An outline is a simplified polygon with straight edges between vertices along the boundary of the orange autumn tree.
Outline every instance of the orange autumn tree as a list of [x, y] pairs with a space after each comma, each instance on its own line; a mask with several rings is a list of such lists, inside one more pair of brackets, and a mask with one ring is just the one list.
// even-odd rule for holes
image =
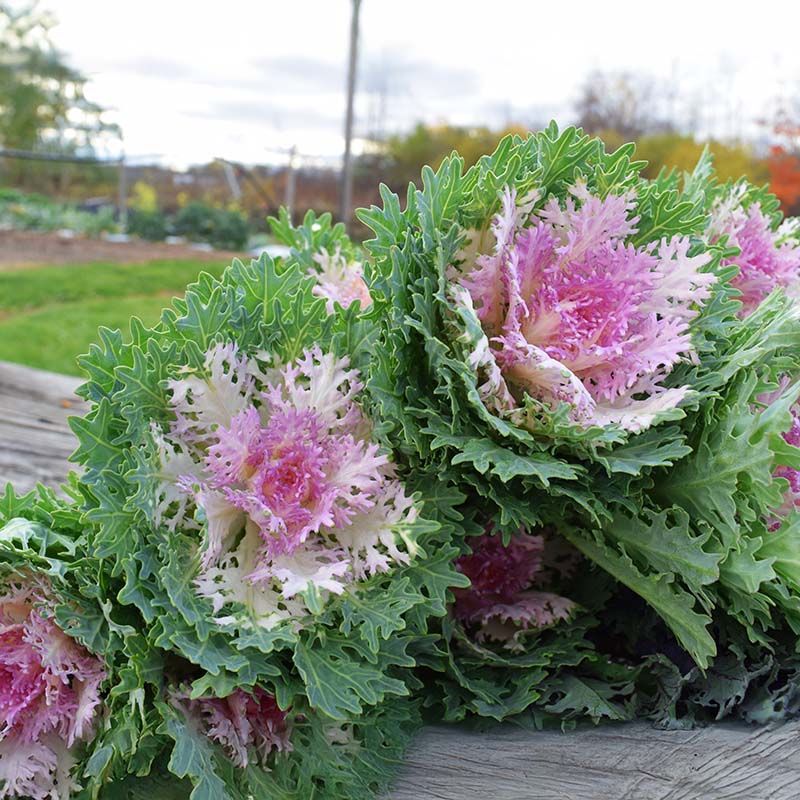
[[769, 177], [772, 191], [781, 201], [782, 208], [786, 213], [793, 214], [800, 212], [800, 123], [784, 120], [775, 125], [774, 130], [779, 142], [770, 148], [770, 154], [768, 159]]

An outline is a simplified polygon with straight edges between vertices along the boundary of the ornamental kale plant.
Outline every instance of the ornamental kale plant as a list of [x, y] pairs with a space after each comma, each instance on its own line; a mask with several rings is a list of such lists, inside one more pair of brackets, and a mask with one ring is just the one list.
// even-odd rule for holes
[[6, 796], [41, 798], [68, 795], [81, 787], [74, 774], [76, 752], [93, 734], [101, 701], [99, 689], [106, 676], [102, 660], [89, 652], [60, 628], [53, 618], [58, 600], [52, 585], [46, 577], [24, 569], [15, 574], [9, 571], [4, 574], [0, 596], [0, 706], [3, 718], [3, 737], [0, 743], [0, 783]]
[[384, 792], [406, 745], [422, 721], [513, 720], [528, 727], [646, 718], [668, 727], [731, 717], [762, 723], [800, 712], [800, 570], [800, 279], [800, 227], [781, 218], [775, 197], [743, 181], [720, 184], [706, 155], [691, 174], [642, 179], [632, 144], [608, 154], [602, 141], [553, 125], [528, 137], [510, 136], [468, 171], [455, 153], [400, 199], [382, 186], [383, 205], [359, 212], [375, 236], [358, 247], [328, 215], [309, 212], [296, 228], [285, 211], [270, 223], [288, 258], [232, 264], [219, 280], [203, 274], [151, 329], [132, 319], [129, 336], [105, 329], [82, 363], [89, 414], [72, 422], [82, 474], [70, 480], [65, 501], [48, 492], [0, 500], [0, 700], [7, 720], [0, 734], [0, 797], [189, 796], [195, 799], [372, 797]]
[[[0, 502], [0, 701], [4, 723], [0, 733], [0, 798], [69, 798], [84, 790], [87, 797], [97, 786], [90, 768], [94, 749], [107, 733], [112, 710], [118, 705], [111, 692], [116, 679], [115, 663], [121, 640], [112, 630], [114, 623], [105, 617], [98, 597], [84, 591], [84, 582], [94, 570], [81, 547], [80, 514], [73, 503], [57, 499], [52, 492], [42, 489], [39, 495], [16, 496], [9, 486]], [[124, 687], [117, 687], [117, 699], [126, 705], [130, 697]], [[122, 713], [117, 720], [120, 732], [126, 727]]]
[[122, 585], [118, 600], [137, 609], [148, 625], [148, 638], [156, 648], [179, 655], [207, 674], [212, 695], [227, 696], [235, 689], [268, 691], [284, 710], [305, 698], [315, 712], [342, 721], [389, 696], [408, 695], [404, 674], [415, 663], [408, 646], [426, 633], [429, 617], [444, 616], [450, 587], [467, 585], [452, 563], [459, 548], [450, 541], [458, 530], [460, 492], [445, 485], [418, 482], [413, 474], [400, 475], [374, 434], [375, 425], [362, 377], [377, 331], [375, 320], [356, 305], [332, 315], [315, 292], [319, 284], [297, 264], [276, 267], [267, 256], [248, 266], [236, 261], [219, 282], [204, 274], [150, 331], [134, 320], [130, 345], [116, 333], [101, 331], [102, 342], [82, 361], [90, 380], [79, 390], [95, 406], [86, 418], [72, 423], [81, 445], [74, 457], [87, 468], [82, 483], [90, 551]]
[[[746, 236], [717, 230], [722, 212], [711, 196], [717, 188], [704, 164], [684, 188], [672, 175], [651, 182], [640, 178], [631, 145], [607, 154], [601, 141], [553, 126], [526, 139], [510, 136], [466, 173], [456, 153], [435, 172], [424, 169], [422, 187], [409, 189], [405, 206], [384, 188], [384, 206], [360, 213], [376, 235], [369, 242], [372, 302], [384, 310], [381, 343], [369, 384], [386, 420], [381, 432], [411, 471], [439, 476], [465, 490], [507, 545], [550, 528], [611, 579], [610, 597], [630, 591], [654, 611], [664, 630], [659, 652], [676, 646], [703, 670], [715, 663], [723, 631], [774, 649], [795, 622], [796, 584], [783, 566], [795, 544], [769, 534], [786, 489], [785, 469], [796, 469], [798, 452], [785, 438], [793, 424], [790, 411], [800, 389], [788, 376], [797, 375], [798, 313], [786, 292], [773, 293], [751, 311], [741, 299]], [[770, 233], [768, 255], [781, 265], [764, 267], [784, 287], [791, 248]], [[607, 663], [620, 659], [598, 633], [584, 650]], [[584, 597], [582, 608], [609, 624], [607, 609]], [[483, 707], [490, 716], [501, 707], [484, 686]], [[529, 636], [531, 659], [553, 647]], [[570, 638], [568, 619], [552, 628]], [[456, 659], [446, 668], [466, 680]], [[558, 593], [580, 606], [568, 587]], [[626, 652], [622, 659], [635, 663], [637, 652]]]

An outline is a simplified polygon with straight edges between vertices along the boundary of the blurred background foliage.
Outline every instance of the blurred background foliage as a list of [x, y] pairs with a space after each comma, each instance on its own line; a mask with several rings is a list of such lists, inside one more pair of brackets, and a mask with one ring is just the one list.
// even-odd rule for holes
[[[117, 160], [125, 150], [124, 131], [108, 122], [109, 112], [87, 99], [87, 80], [54, 45], [51, 36], [55, 20], [33, 0], [0, 1], [0, 358], [75, 375], [75, 358], [95, 338], [97, 325], [124, 326], [131, 313], [152, 324], [169, 298], [184, 287], [202, 268], [218, 272], [225, 263], [210, 248], [255, 254], [274, 245], [265, 221], [283, 205], [291, 205], [296, 219], [306, 208], [339, 216], [340, 162], [285, 149], [267, 136], [262, 143], [265, 164], [216, 159], [175, 170], [166, 159], [129, 153], [123, 170]], [[785, 93], [756, 124], [736, 116], [738, 99], [715, 85], [687, 86], [674, 74], [672, 78], [606, 70], [590, 72], [563, 103], [559, 125], [575, 124], [604, 139], [610, 149], [635, 140], [648, 178], [665, 169], [692, 170], [706, 144], [711, 148], [720, 179], [744, 177], [757, 184], [770, 183], [786, 214], [800, 214], [800, 83], [786, 75]], [[503, 135], [540, 129], [550, 121], [535, 111], [488, 111], [486, 124], [460, 125], [447, 118], [413, 124], [406, 114], [403, 129], [362, 120], [354, 169], [353, 208], [379, 203], [378, 186], [382, 181], [403, 198], [408, 181], [418, 181], [422, 165], [436, 167], [455, 149], [469, 166], [494, 148]], [[372, 75], [365, 71], [362, 90], [391, 118], [390, 74]], [[10, 149], [106, 162], [26, 161], [1, 155]], [[368, 234], [357, 222], [352, 230], [355, 239]], [[531, 82], [529, 104], [536, 103], [536, 83]], [[427, 80], [427, 73], [417, 71], [413, 80]], [[166, 240], [178, 248], [149, 244]], [[721, 138], [720, 130], [738, 133]]]
[[[574, 124], [603, 137], [611, 148], [636, 140], [639, 157], [649, 162], [644, 175], [654, 176], [663, 168], [691, 169], [706, 145], [711, 147], [721, 179], [745, 176], [757, 184], [770, 182], [786, 213], [800, 214], [800, 96], [786, 99], [775, 119], [763, 120], [758, 140], [716, 140], [703, 134], [700, 109], [692, 106], [685, 88], [671, 81], [638, 74], [595, 71], [588, 74], [574, 99], [572, 119], [558, 120], [562, 124]], [[129, 163], [127, 167], [129, 230], [145, 239], [160, 240], [172, 234], [194, 237], [215, 246], [238, 247], [252, 234], [266, 230], [265, 219], [291, 198], [295, 209], [338, 212], [339, 178], [338, 168], [300, 160], [296, 163], [246, 165], [216, 160], [180, 171], [159, 164]], [[70, 67], [49, 38], [53, 19], [35, 5], [16, 10], [0, 1], [0, 147], [93, 156], [107, 152], [109, 142], [121, 143], [122, 131], [105, 122], [105, 110], [85, 99], [86, 77]], [[409, 130], [367, 138], [355, 168], [354, 207], [378, 202], [377, 187], [381, 181], [400, 193], [408, 182], [418, 179], [422, 165], [437, 167], [446, 155], [457, 149], [470, 166], [509, 132], [521, 134], [547, 124], [547, 119], [520, 119], [500, 127], [455, 125], [444, 120], [435, 124], [418, 123]], [[68, 214], [117, 202], [118, 168], [101, 164], [41, 163], [0, 158], [0, 183], [4, 188], [43, 195], [51, 202], [64, 204]], [[53, 228], [54, 213], [47, 218]]]

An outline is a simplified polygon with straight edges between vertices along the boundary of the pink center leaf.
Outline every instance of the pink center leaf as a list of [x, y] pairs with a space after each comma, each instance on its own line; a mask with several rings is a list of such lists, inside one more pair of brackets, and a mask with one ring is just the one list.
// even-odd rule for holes
[[470, 578], [470, 588], [454, 590], [455, 600], [453, 611], [456, 617], [469, 626], [477, 626], [477, 640], [491, 638], [506, 642], [508, 646], [515, 647], [517, 637], [521, 631], [546, 627], [570, 617], [575, 607], [574, 602], [542, 589], [548, 582], [553, 571], [563, 573], [567, 567], [563, 552], [555, 555], [562, 559], [559, 564], [548, 557], [549, 541], [542, 536], [522, 533], [514, 535], [505, 547], [501, 537], [487, 532], [471, 542], [472, 553], [459, 558], [456, 563], [458, 570]]
[[301, 411], [284, 406], [274, 409], [265, 428], [260, 428], [257, 415], [252, 407], [241, 414], [245, 419], [233, 418], [231, 430], [220, 428], [217, 433], [219, 440], [209, 451], [207, 464], [213, 475], [210, 484], [223, 492], [229, 502], [246, 513], [259, 526], [269, 555], [291, 554], [321, 528], [345, 527], [357, 513], [363, 513], [372, 507], [384, 480], [381, 469], [387, 463], [373, 444], [358, 440], [349, 434], [329, 431], [321, 415], [310, 409]]
[[173, 698], [179, 706], [184, 706], [186, 712], [199, 720], [207, 736], [219, 744], [238, 767], [245, 768], [253, 761], [264, 766], [271, 751], [285, 752], [291, 750], [288, 712], [280, 710], [274, 696], [257, 686], [252, 693], [239, 689], [224, 698], [209, 698], [189, 699], [187, 692], [176, 692]]
[[6, 790], [13, 793], [19, 786], [22, 793], [37, 798], [54, 797], [58, 780], [66, 780], [69, 769], [59, 778], [57, 773], [72, 763], [67, 752], [76, 742], [88, 739], [95, 728], [101, 702], [100, 687], [106, 676], [102, 661], [91, 654], [56, 625], [51, 617], [56, 601], [46, 579], [31, 575], [28, 579], [18, 578], [6, 585], [0, 595], [0, 767]]
[[[635, 197], [631, 194], [598, 198], [578, 184], [563, 209], [553, 197], [540, 212], [525, 219], [517, 209], [513, 190], [505, 190], [503, 209], [492, 228], [498, 241], [493, 254], [477, 257], [474, 269], [466, 262], [455, 278], [468, 292], [505, 382], [519, 398], [524, 394], [553, 408], [562, 402], [571, 405], [574, 420], [586, 425], [615, 421], [632, 431], [650, 425], [654, 412], [644, 403], [655, 395], [664, 394], [657, 413], [681, 401], [684, 392], [667, 393], [660, 383], [679, 361], [692, 353], [689, 323], [709, 295], [716, 276], [700, 271], [710, 260], [708, 253], [689, 257], [689, 240], [677, 237], [636, 247], [626, 241], [636, 230]], [[493, 376], [484, 385], [497, 395], [505, 390]], [[486, 397], [485, 401], [496, 408], [509, 406]], [[476, 361], [486, 370], [486, 349]]]
[[723, 237], [727, 237], [727, 244], [740, 249], [740, 254], [722, 261], [723, 265], [733, 264], [739, 267], [739, 272], [730, 283], [742, 293], [741, 301], [743, 305], [740, 315], [745, 316], [752, 312], [775, 288], [783, 287], [795, 298], [800, 292], [800, 242], [788, 235], [788, 230], [784, 227], [773, 230], [773, 222], [763, 212], [759, 203], [752, 203], [746, 210], [741, 203], [741, 191], [734, 191], [729, 197], [715, 202], [708, 231], [711, 241], [716, 241]]

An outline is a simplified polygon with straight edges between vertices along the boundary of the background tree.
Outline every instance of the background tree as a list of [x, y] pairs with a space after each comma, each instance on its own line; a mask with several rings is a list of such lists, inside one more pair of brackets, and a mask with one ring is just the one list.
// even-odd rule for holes
[[668, 169], [676, 168], [680, 171], [691, 171], [697, 163], [705, 147], [709, 148], [714, 157], [714, 165], [719, 180], [724, 181], [745, 176], [753, 183], [760, 184], [768, 181], [769, 175], [766, 160], [756, 157], [746, 144], [726, 143], [714, 140], [707, 142], [701, 142], [689, 135], [673, 133], [643, 135], [637, 141], [636, 157], [649, 162], [643, 173], [647, 177], [654, 178], [664, 166]]
[[772, 129], [774, 140], [768, 159], [769, 175], [772, 190], [781, 200], [783, 209], [787, 214], [800, 215], [800, 98], [794, 97], [779, 110]]
[[647, 132], [672, 132], [675, 126], [661, 107], [669, 102], [668, 89], [651, 78], [633, 76], [627, 73], [607, 73], [595, 71], [588, 75], [581, 88], [575, 107], [577, 124], [588, 133], [606, 136], [614, 133], [621, 143], [635, 139]]
[[513, 125], [500, 130], [492, 130], [486, 126], [466, 127], [443, 124], [430, 126], [419, 122], [409, 133], [395, 135], [388, 138], [383, 153], [385, 179], [393, 188], [402, 189], [408, 181], [419, 181], [421, 167], [426, 164], [436, 169], [444, 158], [456, 149], [464, 159], [466, 167], [473, 165], [481, 155], [492, 152], [501, 138], [508, 133], [517, 133], [524, 136], [528, 129], [520, 125]]
[[[0, 2], [0, 147], [90, 155], [105, 138], [117, 139], [121, 136], [118, 126], [105, 123], [103, 109], [85, 97], [86, 77], [66, 63], [63, 55], [52, 44], [49, 33], [55, 22], [52, 15], [40, 10], [37, 1], [16, 9], [6, 2]], [[101, 171], [66, 165], [21, 164], [7, 159], [5, 169], [9, 182], [27, 184], [42, 189], [63, 189], [70, 176], [81, 175], [83, 180], [103, 180], [106, 176]]]
[[118, 126], [106, 124], [102, 118], [104, 110], [85, 96], [86, 77], [66, 63], [63, 56], [52, 44], [49, 33], [56, 20], [51, 15], [39, 10], [37, 2], [15, 11], [8, 3], [0, 3], [0, 141], [4, 146], [28, 149], [44, 144], [83, 151], [91, 150], [98, 137], [106, 132], [119, 136]]

